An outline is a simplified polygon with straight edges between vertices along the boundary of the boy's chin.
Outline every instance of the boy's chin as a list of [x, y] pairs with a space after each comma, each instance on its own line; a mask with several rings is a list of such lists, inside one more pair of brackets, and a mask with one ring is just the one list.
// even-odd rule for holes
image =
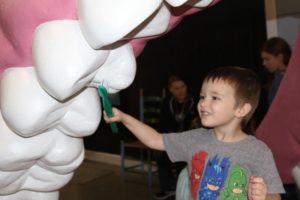
[[201, 122], [202, 126], [207, 127], [212, 127], [213, 125], [213, 123], [208, 120], [204, 119], [206, 118], [201, 118]]
[[215, 126], [213, 124], [209, 123], [203, 123], [202, 121], [202, 127], [207, 128], [213, 128]]

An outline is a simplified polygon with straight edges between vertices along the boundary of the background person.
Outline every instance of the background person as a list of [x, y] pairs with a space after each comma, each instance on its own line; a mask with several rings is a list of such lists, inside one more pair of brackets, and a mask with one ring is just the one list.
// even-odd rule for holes
[[291, 56], [291, 49], [288, 43], [283, 39], [279, 37], [272, 37], [266, 41], [262, 44], [260, 52], [262, 60], [262, 64], [268, 73], [261, 79], [265, 81], [264, 82], [261, 93], [260, 102], [257, 109], [251, 122], [246, 129], [254, 134], [257, 129], [264, 118], [275, 96], [283, 78]]
[[272, 102], [280, 85], [281, 81], [282, 80], [289, 62], [291, 54], [291, 49], [288, 43], [283, 39], [279, 37], [273, 37], [269, 39], [262, 45], [261, 50], [261, 55], [263, 62], [264, 67], [273, 75], [272, 79], [271, 84], [268, 91], [268, 100], [270, 106]]
[[[164, 99], [161, 109], [159, 120], [158, 130], [163, 133], [180, 132], [190, 129], [192, 120], [197, 117], [197, 98], [192, 94], [187, 85], [185, 81], [180, 77], [176, 75], [171, 75], [168, 80], [168, 91], [170, 92], [170, 96]], [[169, 158], [165, 151], [155, 151], [154, 154], [158, 169], [158, 176], [160, 191], [155, 194], [154, 199], [165, 199], [171, 196], [175, 195], [175, 190], [176, 186], [177, 176], [181, 170], [185, 165], [185, 163], [172, 163]]]

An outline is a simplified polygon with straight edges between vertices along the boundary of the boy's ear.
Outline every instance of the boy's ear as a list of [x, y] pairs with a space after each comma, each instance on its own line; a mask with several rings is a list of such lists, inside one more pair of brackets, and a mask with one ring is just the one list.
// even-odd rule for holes
[[236, 117], [241, 118], [245, 117], [252, 109], [252, 107], [250, 103], [244, 103], [243, 105], [238, 107], [236, 111]]

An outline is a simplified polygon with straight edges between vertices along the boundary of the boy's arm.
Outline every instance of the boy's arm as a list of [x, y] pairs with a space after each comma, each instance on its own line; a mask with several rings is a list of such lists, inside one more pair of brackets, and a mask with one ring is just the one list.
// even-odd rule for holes
[[131, 116], [121, 111], [116, 108], [113, 108], [112, 110], [115, 116], [108, 118], [106, 114], [104, 112], [104, 119], [107, 123], [118, 122], [122, 122], [126, 128], [127, 128], [143, 143], [149, 147], [153, 149], [160, 150], [165, 150], [164, 144], [163, 142], [162, 135], [159, 133], [154, 129], [138, 120]]
[[268, 191], [266, 182], [265, 182], [263, 178], [255, 176], [251, 176], [250, 179], [248, 191], [248, 199], [251, 200], [281, 200], [281, 198], [279, 194], [267, 194]]

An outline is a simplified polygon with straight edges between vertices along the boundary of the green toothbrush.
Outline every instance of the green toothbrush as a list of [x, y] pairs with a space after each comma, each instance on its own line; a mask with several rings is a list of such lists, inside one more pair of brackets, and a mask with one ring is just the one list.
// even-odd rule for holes
[[[100, 96], [102, 99], [103, 106], [106, 113], [108, 117], [112, 117], [114, 116], [112, 110], [111, 102], [110, 102], [106, 88], [102, 85], [101, 84], [98, 88], [98, 89]], [[113, 133], [117, 133], [118, 132], [118, 128], [116, 123], [111, 123], [110, 126]]]

